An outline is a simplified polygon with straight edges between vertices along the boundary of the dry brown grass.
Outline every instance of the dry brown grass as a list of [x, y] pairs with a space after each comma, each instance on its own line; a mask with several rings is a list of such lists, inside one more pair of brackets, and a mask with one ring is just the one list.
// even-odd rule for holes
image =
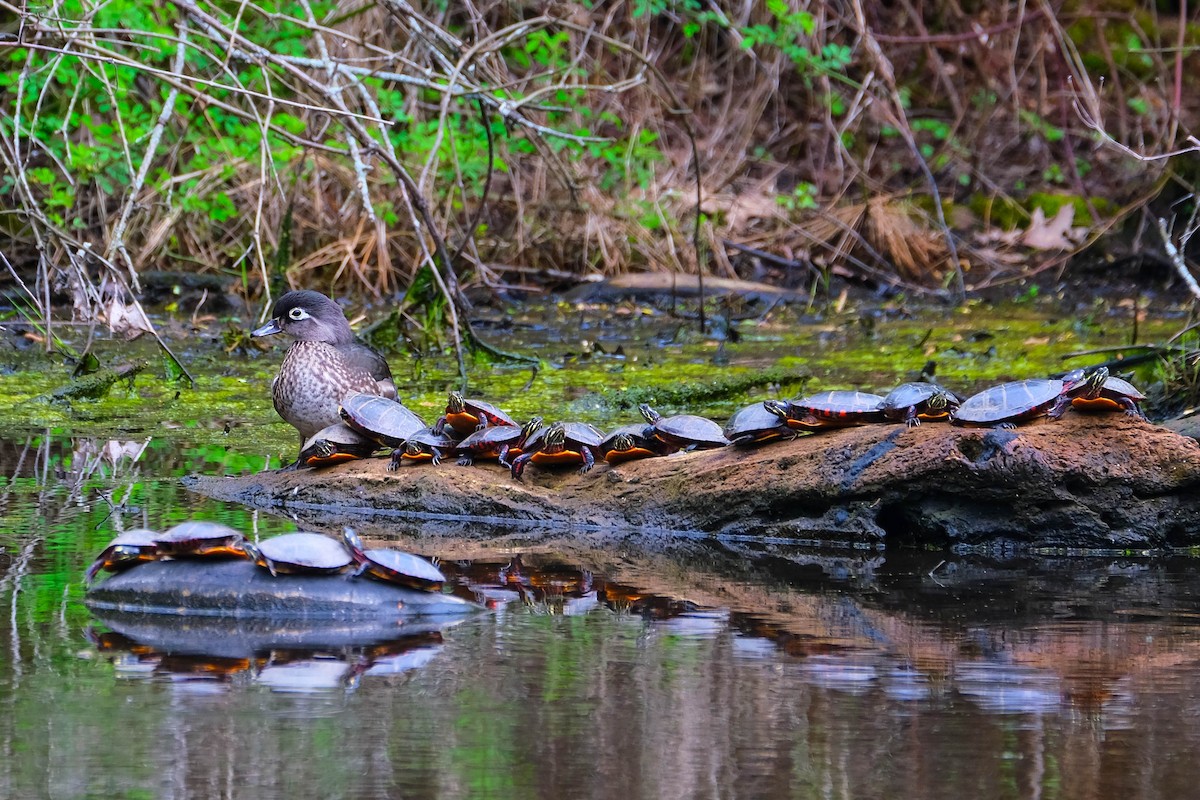
[[[193, 52], [209, 52], [211, 63], [145, 74], [133, 88], [157, 114], [167, 87], [180, 93], [151, 160], [151, 177], [130, 193], [82, 181], [69, 226], [56, 225], [42, 214], [46, 198], [38, 186], [6, 195], [9, 259], [40, 302], [50, 287], [112, 272], [134, 288], [142, 268], [218, 271], [242, 276], [242, 291], [255, 298], [279, 283], [385, 296], [401, 293], [445, 241], [466, 244], [452, 271], [439, 264], [450, 297], [456, 282], [519, 285], [535, 270], [611, 274], [648, 269], [737, 275], [739, 265], [720, 240], [743, 243], [792, 259], [814, 259], [868, 280], [935, 289], [969, 266], [973, 283], [989, 281], [1013, 266], [968, 248], [963, 232], [943, 224], [928, 199], [935, 187], [948, 207], [1001, 197], [1019, 209], [1032, 189], [1109, 201], [1093, 228], [1151, 198], [1168, 163], [1137, 166], [1102, 142], [1074, 110], [1080, 105], [1117, 139], [1143, 151], [1167, 151], [1197, 126], [1191, 70], [1177, 71], [1170, 47], [1193, 46], [1175, 18], [1159, 18], [1152, 0], [1045, 3], [847, 2], [794, 3], [791, 11], [812, 13], [812, 32], [746, 46], [756, 27], [784, 28], [761, 1], [703, 3], [714, 19], [685, 34], [696, 15], [668, 2], [657, 13], [637, 14], [644, 3], [513, 3], [433, 4], [424, 10], [392, 0], [311, 23], [307, 62], [262, 50], [232, 29], [230, 11], [262, 19], [262, 7], [178, 0], [170, 5]], [[296, 158], [282, 163], [263, 151], [188, 175], [184, 123], [221, 129], [216, 109], [301, 145]], [[92, 75], [114, 62], [138, 64], [133, 34], [94, 30], [79, 20], [70, 47]], [[493, 175], [487, 198], [480, 195], [479, 113], [443, 87], [453, 82], [485, 101], [488, 120], [509, 123], [493, 144], [506, 169]], [[67, 50], [61, 22], [0, 1], [20, 17], [22, 42], [52, 56]], [[13, 179], [48, 161], [29, 135], [0, 149], [4, 173]], [[563, 34], [561, 49], [550, 66], [505, 58], [546, 32]], [[435, 127], [440, 147], [390, 153], [385, 131]], [[219, 224], [184, 206], [183, 196], [227, 195], [237, 214]], [[398, 128], [378, 116], [380, 90], [400, 91], [410, 122]], [[337, 66], [408, 75], [418, 83], [366, 83]], [[836, 46], [849, 53], [845, 68], [820, 70], [811, 63]], [[816, 209], [788, 207], [796, 187], [811, 183]], [[274, 128], [271, 115], [285, 109], [304, 122], [299, 132]], [[136, 171], [146, 144], [114, 137]], [[646, 131], [660, 160], [645, 163], [632, 145]], [[584, 130], [611, 141], [575, 148], [567, 136]], [[695, 238], [697, 157], [704, 222]], [[14, 113], [16, 93], [8, 88], [2, 113]], [[373, 210], [386, 204], [396, 215], [391, 225]], [[1102, 91], [1085, 65], [1109, 75]], [[95, 135], [82, 126], [66, 133], [82, 141]], [[1134, 60], [1125, 46], [1132, 36], [1143, 50]], [[273, 76], [269, 98], [260, 79], [264, 68]], [[128, 204], [127, 227], [117, 224]]]

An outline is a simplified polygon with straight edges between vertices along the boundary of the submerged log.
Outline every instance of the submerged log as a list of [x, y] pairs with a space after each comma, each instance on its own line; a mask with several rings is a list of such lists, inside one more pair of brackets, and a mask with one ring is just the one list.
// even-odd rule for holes
[[318, 471], [276, 472], [230, 478], [194, 476], [184, 482], [193, 491], [266, 509], [309, 509], [355, 516], [387, 516], [569, 526], [579, 529], [666, 531], [769, 537], [870, 548], [892, 543], [923, 545], [1006, 545], [1113, 552], [1195, 546], [1200, 540], [1200, 443], [1159, 426], [1118, 414], [1088, 415], [1071, 412], [1061, 420], [1037, 422], [1014, 430], [956, 428], [932, 422], [911, 430], [901, 425], [877, 425], [831, 431], [751, 448], [732, 447], [599, 467], [587, 475], [529, 467], [524, 484], [513, 480], [499, 466], [407, 465], [389, 474], [382, 459], [353, 462]]

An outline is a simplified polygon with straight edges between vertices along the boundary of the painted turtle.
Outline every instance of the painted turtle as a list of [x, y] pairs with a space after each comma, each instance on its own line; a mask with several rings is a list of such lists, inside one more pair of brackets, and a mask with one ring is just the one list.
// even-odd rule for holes
[[1033, 379], [1005, 383], [985, 390], [969, 398], [952, 414], [951, 424], [962, 426], [1014, 428], [1016, 423], [1029, 420], [1044, 415], [1056, 420], [1064, 411], [1071, 401], [1067, 393], [1071, 384], [1055, 379]]
[[358, 432], [382, 445], [395, 448], [402, 447], [409, 436], [427, 427], [426, 423], [414, 412], [395, 400], [380, 396], [354, 391], [342, 399], [339, 413], [346, 424]]
[[600, 445], [604, 438], [603, 434], [591, 425], [577, 422], [557, 422], [538, 431], [526, 441], [523, 454], [512, 461], [510, 470], [513, 477], [519, 481], [527, 463], [532, 461], [540, 466], [559, 464], [582, 464], [579, 473], [585, 473], [593, 468]]
[[517, 425], [510, 415], [492, 404], [476, 399], [465, 399], [460, 392], [450, 392], [445, 413], [437, 422], [433, 428], [440, 434], [448, 424], [459, 438], [465, 437], [479, 429], [494, 425]]
[[1146, 398], [1139, 390], [1126, 380], [1110, 375], [1106, 367], [1100, 367], [1091, 374], [1082, 386], [1074, 386], [1068, 390], [1072, 407], [1078, 410], [1089, 411], [1112, 411], [1123, 410], [1126, 414], [1139, 419], [1146, 419], [1138, 404]]
[[343, 541], [359, 568], [353, 573], [355, 577], [364, 574], [382, 581], [423, 591], [438, 591], [446, 579], [440, 570], [426, 559], [396, 549], [377, 549], [365, 550], [360, 537], [351, 527], [343, 530]]
[[315, 533], [300, 532], [280, 535], [255, 543], [247, 541], [244, 545], [247, 556], [260, 566], [269, 570], [273, 576], [280, 574], [304, 574], [315, 575], [336, 574], [347, 570], [355, 561], [350, 551], [341, 543], [327, 536]]
[[243, 548], [245, 538], [240, 532], [224, 524], [208, 521], [186, 521], [173, 527], [155, 539], [158, 555], [174, 558], [227, 557], [245, 558], [246, 554]]
[[875, 394], [853, 391], [826, 391], [790, 401], [786, 405], [790, 428], [817, 429], [845, 427], [884, 421], [883, 405], [885, 398]]
[[731, 417], [724, 428], [724, 435], [732, 444], [741, 445], [753, 444], [781, 438], [794, 438], [798, 434], [788, 424], [787, 410], [783, 404], [773, 400], [768, 400], [742, 408]]
[[393, 451], [392, 459], [388, 467], [388, 471], [393, 471], [399, 467], [403, 459], [414, 461], [430, 461], [435, 465], [440, 464], [443, 457], [447, 452], [452, 452], [458, 444], [458, 439], [445, 432], [439, 432], [434, 428], [427, 428], [410, 436], [407, 440], [404, 447]]
[[523, 426], [495, 425], [480, 429], [457, 444], [456, 451], [459, 457], [456, 463], [461, 466], [471, 466], [476, 458], [497, 458], [502, 465], [509, 466], [508, 457], [512, 455], [520, 455], [522, 447], [527, 439], [542, 426], [543, 418], [536, 415]]
[[158, 532], [146, 529], [134, 529], [120, 534], [112, 540], [89, 567], [85, 574], [85, 583], [91, 584], [100, 570], [119, 572], [146, 561], [158, 560], [158, 551], [156, 540], [162, 535]]
[[666, 455], [679, 449], [663, 441], [655, 436], [654, 427], [646, 424], [620, 426], [601, 441], [599, 451], [606, 462], [613, 465], [636, 459]]
[[342, 422], [323, 429], [305, 442], [297, 459], [296, 465], [302, 467], [322, 467], [368, 457], [378, 448], [377, 442], [365, 436]]
[[884, 398], [882, 409], [884, 416], [891, 421], [903, 421], [909, 427], [919, 426], [923, 419], [927, 421], [948, 419], [952, 413], [960, 404], [958, 397], [937, 384], [925, 382], [911, 382], [902, 384], [893, 390]]
[[646, 403], [639, 405], [639, 412], [653, 428], [655, 436], [666, 443], [674, 445], [682, 449], [708, 449], [726, 446], [729, 442], [723, 434], [721, 426], [709, 419], [695, 415], [685, 414], [663, 417]]

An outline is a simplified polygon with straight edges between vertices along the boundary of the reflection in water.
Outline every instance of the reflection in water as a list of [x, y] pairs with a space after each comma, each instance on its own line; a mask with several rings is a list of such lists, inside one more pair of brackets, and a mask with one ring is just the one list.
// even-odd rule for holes
[[401, 546], [439, 556], [458, 596], [483, 601], [491, 610], [448, 628], [371, 633], [323, 631], [305, 642], [223, 622], [145, 625], [145, 619], [92, 618], [82, 606], [82, 570], [121, 525], [163, 528], [193, 514], [269, 534], [294, 529], [295, 523], [183, 495], [173, 483], [143, 477], [169, 472], [172, 457], [150, 446], [113, 464], [79, 445], [36, 436], [24, 444], [0, 446], [4, 512], [0, 533], [0, 797], [439, 797], [706, 798], [757, 797], [1042, 798], [1175, 798], [1191, 796], [1199, 778], [1200, 646], [1198, 562], [1191, 560], [1003, 564], [965, 559], [934, 569], [941, 557], [871, 554], [870, 560], [767, 546], [623, 539], [619, 548], [563, 536], [504, 532], [374, 529], [370, 536], [406, 537]]

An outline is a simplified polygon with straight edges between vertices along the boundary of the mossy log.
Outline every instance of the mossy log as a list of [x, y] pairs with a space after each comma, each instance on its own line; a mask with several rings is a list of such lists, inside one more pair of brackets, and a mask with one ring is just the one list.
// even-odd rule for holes
[[407, 465], [388, 473], [384, 459], [361, 460], [318, 471], [283, 471], [236, 477], [192, 476], [184, 485], [202, 494], [267, 509], [314, 510], [354, 517], [377, 515], [576, 527], [580, 530], [681, 532], [766, 537], [870, 548], [896, 543], [924, 546], [1014, 546], [1109, 553], [1200, 546], [1200, 444], [1165, 428], [1118, 414], [1088, 415], [1072, 412], [1060, 420], [1036, 422], [1014, 430], [957, 428], [931, 422], [912, 430], [901, 425], [875, 425], [831, 431], [751, 448], [731, 447], [626, 463], [614, 468], [599, 466], [588, 475], [530, 467], [522, 484], [498, 466]]

